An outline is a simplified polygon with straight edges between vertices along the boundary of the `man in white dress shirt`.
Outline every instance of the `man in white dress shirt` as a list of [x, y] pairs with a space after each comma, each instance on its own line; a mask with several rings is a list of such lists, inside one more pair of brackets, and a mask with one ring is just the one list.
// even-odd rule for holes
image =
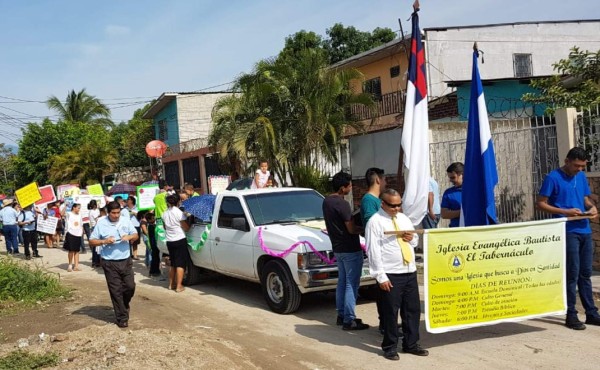
[[402, 198], [395, 189], [386, 189], [381, 195], [382, 202], [380, 210], [371, 217], [366, 226], [365, 236], [368, 252], [370, 273], [377, 281], [382, 292], [382, 322], [384, 333], [382, 348], [386, 359], [399, 360], [397, 319], [399, 310], [402, 321], [402, 330], [404, 334], [402, 341], [402, 348], [403, 352], [425, 357], [429, 353], [419, 345], [420, 301], [417, 278], [414, 249], [418, 242], [418, 236], [411, 232], [405, 232], [398, 235], [385, 235], [383, 231], [404, 230], [415, 230], [408, 217], [401, 213]]

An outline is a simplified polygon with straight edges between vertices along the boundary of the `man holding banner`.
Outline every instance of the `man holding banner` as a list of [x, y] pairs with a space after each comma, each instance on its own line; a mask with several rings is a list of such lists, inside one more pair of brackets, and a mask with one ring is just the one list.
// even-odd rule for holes
[[[586, 324], [600, 326], [600, 315], [594, 303], [591, 281], [593, 250], [594, 250], [589, 219], [585, 218], [566, 222], [566, 253], [567, 297], [567, 314], [565, 324], [568, 328], [576, 330], [583, 330], [587, 327], [578, 318], [575, 306], [577, 289], [586, 314]], [[582, 171], [586, 168], [587, 155], [584, 149], [577, 147], [571, 149], [568, 153], [563, 166], [549, 173], [542, 184], [537, 201], [537, 205], [539, 209], [556, 217], [598, 216], [597, 209], [589, 197], [591, 192], [585, 175]]]
[[414, 230], [412, 222], [408, 217], [401, 212], [402, 200], [398, 192], [393, 189], [387, 189], [381, 195], [382, 201], [381, 208], [368, 222], [365, 232], [370, 274], [377, 280], [381, 293], [381, 318], [384, 331], [384, 337], [381, 346], [386, 359], [397, 361], [399, 357], [397, 350], [399, 337], [397, 328], [398, 310], [402, 319], [402, 348], [404, 352], [420, 356], [426, 356], [430, 353], [418, 344], [419, 338], [419, 327], [421, 310], [414, 251], [414, 247], [418, 244], [418, 237], [409, 231], [396, 235], [385, 235], [384, 231], [395, 230]]

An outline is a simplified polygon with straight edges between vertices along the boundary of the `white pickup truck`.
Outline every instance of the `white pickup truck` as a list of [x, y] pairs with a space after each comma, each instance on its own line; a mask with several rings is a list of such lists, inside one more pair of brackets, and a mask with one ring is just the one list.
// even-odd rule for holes
[[[296, 311], [300, 304], [302, 294], [319, 291], [336, 289], [338, 273], [336, 264], [332, 261], [333, 255], [330, 239], [324, 231], [322, 207], [323, 196], [312, 189], [298, 188], [270, 188], [257, 190], [227, 191], [218, 194], [216, 200], [210, 227], [205, 223], [194, 223], [188, 232], [190, 258], [184, 281], [186, 285], [196, 284], [207, 270], [242, 279], [260, 283], [264, 297], [272, 310], [277, 313], [286, 314]], [[360, 286], [374, 285], [376, 281], [369, 276], [368, 264], [365, 260]], [[158, 239], [158, 247], [164, 253], [168, 253], [165, 243]]]

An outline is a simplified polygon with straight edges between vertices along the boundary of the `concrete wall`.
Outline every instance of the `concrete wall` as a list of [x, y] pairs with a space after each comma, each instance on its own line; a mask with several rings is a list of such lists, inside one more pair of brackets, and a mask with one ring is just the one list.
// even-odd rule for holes
[[177, 115], [179, 123], [179, 143], [195, 139], [203, 139], [208, 138], [212, 125], [211, 115], [214, 104], [220, 97], [232, 95], [228, 93], [203, 93], [201, 94], [182, 94], [177, 96]]
[[552, 64], [567, 57], [570, 49], [574, 46], [593, 51], [600, 49], [600, 21], [588, 22], [537, 23], [467, 28], [453, 28], [438, 30], [425, 29], [425, 40], [429, 93], [430, 98], [442, 96], [452, 91], [444, 81], [455, 80], [453, 81], [471, 80], [473, 42], [477, 41], [479, 49], [484, 51], [485, 63], [479, 65], [481, 79], [489, 79], [514, 77], [513, 62], [513, 53], [532, 54], [532, 71], [534, 76], [549, 75], [554, 74]]

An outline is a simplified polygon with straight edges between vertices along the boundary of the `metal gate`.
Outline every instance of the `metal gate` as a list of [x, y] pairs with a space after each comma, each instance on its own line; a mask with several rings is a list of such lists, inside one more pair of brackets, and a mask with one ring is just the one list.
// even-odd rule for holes
[[[496, 188], [495, 195], [498, 219], [502, 223], [524, 221], [544, 218], [543, 214], [535, 209], [535, 200], [543, 179], [547, 173], [559, 166], [558, 151], [555, 122], [553, 117], [533, 117], [524, 119], [490, 121], [499, 180]], [[436, 142], [430, 144], [431, 171], [434, 178], [440, 185], [441, 192], [449, 186], [446, 175], [446, 169], [452, 162], [463, 162], [466, 149], [466, 124], [460, 133], [453, 132], [453, 136], [463, 138]], [[447, 221], [441, 224], [442, 228], [448, 225]]]

